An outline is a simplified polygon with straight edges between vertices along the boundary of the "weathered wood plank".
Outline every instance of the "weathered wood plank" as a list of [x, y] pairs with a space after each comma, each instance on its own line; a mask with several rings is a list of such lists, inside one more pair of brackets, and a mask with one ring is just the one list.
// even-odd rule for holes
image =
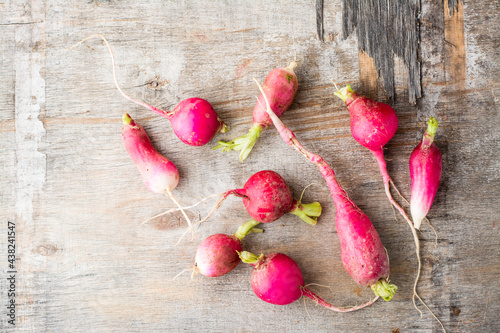
[[[439, 332], [439, 326], [426, 311], [422, 320], [411, 304], [411, 290], [417, 267], [411, 235], [405, 222], [395, 217], [384, 193], [381, 178], [371, 153], [358, 145], [350, 136], [348, 115], [340, 100], [334, 99], [332, 79], [338, 84], [350, 83], [361, 92], [386, 101], [385, 92], [373, 78], [374, 65], [359, 51], [355, 36], [342, 40], [342, 2], [324, 1], [325, 43], [317, 41], [315, 1], [201, 2], [175, 1], [67, 2], [33, 0], [3, 3], [0, 24], [0, 151], [2, 157], [0, 178], [1, 226], [15, 219], [18, 230], [18, 319], [15, 331], [24, 332], [227, 332], [388, 332], [397, 328], [402, 332]], [[199, 96], [208, 99], [232, 129], [215, 139], [229, 139], [246, 132], [251, 124], [251, 113], [258, 91], [250, 77], [262, 80], [271, 69], [288, 64], [297, 52], [299, 91], [291, 108], [282, 118], [309, 149], [322, 155], [335, 169], [342, 185], [373, 221], [390, 255], [392, 281], [400, 287], [394, 299], [354, 313], [337, 314], [301, 301], [281, 308], [262, 302], [254, 296], [249, 283], [250, 268], [240, 264], [230, 275], [215, 279], [197, 277], [191, 282], [188, 271], [173, 279], [180, 272], [191, 267], [198, 243], [212, 233], [233, 233], [238, 225], [250, 219], [239, 199], [231, 198], [198, 230], [195, 242], [186, 239], [174, 248], [186, 225], [180, 214], [166, 216], [140, 227], [140, 222], [174, 205], [167, 198], [148, 192], [121, 144], [121, 115], [127, 111], [146, 128], [155, 146], [178, 166], [182, 179], [174, 194], [185, 206], [211, 194], [242, 186], [253, 173], [267, 168], [281, 173], [297, 198], [305, 186], [314, 183], [305, 193], [304, 202], [320, 201], [325, 209], [316, 227], [309, 226], [290, 215], [264, 227], [265, 234], [246, 237], [243, 247], [255, 253], [281, 251], [294, 258], [303, 270], [305, 281], [332, 288], [310, 287], [337, 305], [354, 305], [371, 298], [371, 291], [358, 287], [342, 268], [332, 200], [319, 172], [283, 142], [272, 128], [265, 131], [245, 164], [238, 163], [237, 154], [223, 154], [208, 147], [187, 147], [174, 136], [168, 122], [123, 99], [113, 86], [109, 57], [102, 43], [95, 39], [76, 49], [65, 48], [94, 33], [103, 33], [110, 39], [117, 61], [118, 80], [129, 94], [168, 110], [187, 97]], [[420, 234], [424, 264], [419, 293], [451, 332], [500, 331], [499, 255], [499, 125], [498, 112], [499, 78], [498, 4], [484, 1], [465, 3], [449, 18], [444, 3], [423, 1], [421, 7], [422, 97], [415, 106], [408, 103], [408, 75], [401, 59], [395, 62], [395, 104], [401, 126], [386, 150], [389, 172], [404, 195], [409, 196], [408, 156], [421, 137], [426, 119], [432, 114], [441, 121], [436, 141], [445, 158], [443, 181], [429, 216], [439, 235], [437, 248], [432, 230], [424, 225]], [[454, 74], [456, 50], [444, 42], [462, 29], [461, 75]], [[207, 213], [213, 200], [200, 205], [191, 215]], [[7, 298], [4, 285], [0, 284], [1, 305]], [[0, 258], [1, 275], [7, 270], [3, 253]], [[2, 311], [0, 321], [2, 329], [9, 327]], [[5, 249], [5, 236], [0, 236], [0, 249]]]

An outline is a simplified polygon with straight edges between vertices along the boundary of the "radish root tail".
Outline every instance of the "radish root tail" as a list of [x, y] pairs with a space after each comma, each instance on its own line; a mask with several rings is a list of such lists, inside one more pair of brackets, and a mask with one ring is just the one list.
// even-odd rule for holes
[[[141, 226], [152, 220], [157, 218], [180, 210], [180, 208], [171, 208], [161, 213], [147, 219], [140, 224], [138, 225]], [[193, 208], [197, 206], [201, 203], [207, 200], [212, 197], [216, 196], [219, 194], [214, 194], [207, 197], [201, 199], [201, 200], [194, 204], [190, 206], [184, 207], [182, 208], [185, 210]]]
[[194, 232], [193, 225], [190, 218], [188, 216], [183, 208], [176, 199], [170, 190], [171, 189], [167, 189], [166, 191], [171, 200], [176, 204], [186, 220], [188, 224], [189, 228], [189, 229], [192, 233], [192, 240], [194, 240]]
[[110, 45], [107, 39], [103, 35], [99, 34], [95, 34], [84, 39], [72, 46], [68, 48], [68, 50], [78, 46], [88, 40], [93, 38], [98, 37], [104, 42], [108, 49], [111, 57], [114, 82], [116, 87], [122, 95], [124, 97], [130, 101], [134, 103], [142, 106], [166, 118], [168, 118], [172, 113], [154, 107], [148, 104], [141, 101], [135, 99], [127, 95], [122, 89], [119, 84], [117, 80], [116, 72], [116, 68], [114, 54]]

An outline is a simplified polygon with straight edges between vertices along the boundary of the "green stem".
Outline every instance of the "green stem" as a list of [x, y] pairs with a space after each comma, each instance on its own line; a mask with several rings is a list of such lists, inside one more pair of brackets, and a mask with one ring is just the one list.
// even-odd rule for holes
[[262, 233], [263, 231], [264, 230], [257, 228], [253, 228], [256, 226], [261, 223], [255, 220], [251, 220], [240, 226], [234, 235], [237, 238], [241, 241], [245, 238], [244, 237], [251, 233]]
[[346, 85], [346, 87], [342, 88], [334, 93], [334, 94], [345, 102], [353, 93], [355, 93], [352, 89], [350, 85]]
[[256, 255], [247, 251], [241, 251], [243, 252], [238, 252], [239, 256], [242, 261], [242, 262], [253, 265], [258, 264], [264, 257], [263, 253], [259, 256]]
[[223, 148], [223, 152], [230, 151], [230, 150], [241, 151], [239, 157], [240, 161], [243, 162], [247, 157], [251, 151], [260, 135], [261, 131], [265, 128], [259, 124], [253, 124], [248, 133], [233, 140], [229, 142], [218, 141], [219, 145], [212, 148], [213, 149]]
[[428, 126], [424, 134], [422, 142], [422, 146], [427, 147], [431, 146], [434, 140], [434, 137], [436, 133], [438, 126], [438, 122], [436, 118], [432, 117], [431, 116], [428, 122], [427, 121]]
[[126, 125], [134, 125], [134, 122], [128, 113], [125, 113], [122, 118], [123, 124]]
[[427, 121], [428, 126], [426, 132], [433, 136], [435, 135], [438, 127], [438, 122], [436, 118], [432, 117], [431, 116], [428, 122]]
[[380, 279], [377, 283], [372, 286], [371, 287], [371, 288], [377, 296], [381, 296], [385, 301], [390, 301], [394, 295], [397, 289], [397, 286], [393, 284], [388, 283], [385, 278], [384, 279]]
[[302, 219], [305, 222], [312, 225], [316, 225], [317, 219], [321, 214], [322, 210], [320, 202], [315, 202], [307, 204], [303, 204], [298, 201], [295, 207], [289, 212], [295, 215]]

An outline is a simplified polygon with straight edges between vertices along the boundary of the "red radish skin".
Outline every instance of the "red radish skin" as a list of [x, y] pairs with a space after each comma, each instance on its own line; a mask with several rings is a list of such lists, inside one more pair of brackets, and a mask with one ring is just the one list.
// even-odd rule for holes
[[123, 92], [117, 81], [114, 56], [110, 44], [104, 36], [99, 34], [88, 37], [72, 47], [74, 47], [82, 43], [91, 38], [98, 37], [102, 39], [106, 45], [111, 55], [114, 81], [117, 88], [122, 95], [127, 99], [132, 102], [145, 107], [170, 121], [174, 132], [181, 141], [192, 146], [202, 146], [206, 144], [218, 133], [222, 133], [227, 131], [227, 127], [224, 123], [218, 116], [211, 104], [206, 100], [199, 98], [189, 98], [180, 102], [174, 110], [170, 112], [159, 109], [141, 101], [132, 98]]
[[321, 298], [305, 286], [302, 273], [295, 261], [286, 255], [281, 253], [274, 253], [266, 256], [262, 255], [258, 257], [252, 253], [244, 251], [239, 254], [242, 261], [251, 265], [254, 267], [251, 278], [251, 283], [254, 293], [262, 300], [275, 305], [286, 305], [294, 302], [302, 296], [306, 296], [321, 305], [335, 312], [349, 312], [359, 310], [372, 304], [380, 297], [378, 296], [363, 305], [347, 308], [340, 308], [332, 305]]
[[428, 126], [424, 134], [422, 141], [418, 144], [411, 154], [409, 162], [410, 167], [411, 187], [411, 195], [410, 206], [412, 218], [416, 229], [420, 228], [422, 220], [425, 218], [429, 211], [435, 198], [441, 178], [442, 170], [442, 156], [440, 151], [434, 142], [434, 138], [438, 125], [437, 120], [433, 117], [427, 122]]
[[[297, 66], [297, 61], [292, 61], [287, 68], [279, 68], [272, 70], [267, 76], [263, 88], [271, 103], [271, 108], [279, 118], [291, 105], [298, 89], [298, 81], [294, 70]], [[247, 158], [260, 135], [262, 130], [268, 127], [272, 122], [267, 113], [262, 107], [264, 103], [263, 95], [261, 94], [258, 101], [255, 106], [253, 112], [253, 124], [248, 133], [229, 142], [218, 141], [219, 145], [212, 149], [223, 148], [223, 152], [232, 150], [241, 151], [239, 157], [241, 163]]]
[[[280, 135], [285, 142], [293, 147], [319, 168], [329, 188], [336, 207], [336, 226], [341, 245], [341, 256], [343, 265], [354, 281], [363, 286], [370, 287], [377, 296], [381, 296], [387, 301], [391, 299], [398, 287], [388, 283], [389, 271], [389, 259], [378, 234], [369, 219], [351, 199], [338, 182], [334, 171], [324, 160], [321, 156], [312, 153], [305, 149], [292, 132], [272, 111], [266, 98], [267, 111]], [[258, 85], [262, 93], [262, 86], [254, 79]]]
[[241, 253], [242, 249], [240, 240], [233, 236], [222, 234], [216, 234], [208, 237], [201, 243], [197, 250], [195, 260], [198, 272], [207, 277], [218, 277], [227, 274], [239, 264], [240, 260], [237, 251]]
[[133, 120], [126, 112], [123, 116], [122, 142], [125, 148], [139, 170], [143, 181], [147, 188], [153, 192], [168, 195], [173, 202], [178, 206], [186, 220], [191, 230], [193, 230], [191, 221], [181, 206], [172, 194], [172, 190], [176, 188], [180, 179], [178, 170], [174, 163], [159, 153], [153, 146], [144, 128]]
[[261, 223], [269, 223], [275, 221], [288, 212], [297, 216], [307, 223], [313, 225], [317, 224], [317, 219], [321, 213], [321, 206], [319, 202], [315, 202], [308, 204], [304, 204], [292, 198], [292, 194], [285, 181], [279, 174], [271, 170], [263, 170], [250, 177], [242, 189], [236, 189], [227, 191], [218, 201], [208, 216], [204, 218], [201, 222], [205, 221], [221, 204], [229, 195], [235, 195], [242, 198], [244, 204], [247, 211], [252, 218]]
[[240, 261], [238, 253], [243, 251], [241, 243], [244, 237], [250, 233], [258, 232], [261, 233], [263, 229], [253, 228], [260, 223], [254, 220], [252, 220], [239, 227], [238, 231], [234, 235], [218, 234], [212, 235], [205, 239], [198, 247], [195, 258], [195, 272], [198, 272], [207, 277], [218, 277], [226, 274], [233, 270], [238, 265]]

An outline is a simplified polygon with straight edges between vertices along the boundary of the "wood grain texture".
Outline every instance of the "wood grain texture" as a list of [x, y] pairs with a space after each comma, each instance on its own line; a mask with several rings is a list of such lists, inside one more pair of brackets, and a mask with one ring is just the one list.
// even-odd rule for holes
[[402, 59], [407, 69], [409, 78], [408, 85], [408, 95], [410, 103], [416, 103], [417, 99], [421, 97], [421, 75], [420, 60], [418, 56], [420, 39], [418, 15], [420, 15], [420, 0], [396, 0], [390, 1], [372, 0], [368, 1], [360, 0], [343, 0], [343, 35], [345, 39], [351, 34], [356, 33], [358, 42], [358, 49], [373, 58], [378, 76], [380, 76], [386, 93], [392, 100], [395, 96], [395, 74], [394, 70], [396, 57]]
[[[350, 83], [357, 91], [387, 101], [389, 96], [372, 79], [373, 68], [359, 52], [355, 35], [342, 40], [342, 1], [324, 1], [325, 43], [317, 40], [315, 1], [235, 1], [58, 1], [25, 0], [1, 3], [0, 22], [0, 165], [0, 226], [0, 305], [7, 301], [5, 285], [7, 220], [17, 222], [17, 327], [9, 329], [3, 309], [0, 313], [0, 330], [19, 332], [387, 332], [439, 332], [439, 326], [426, 311], [422, 319], [411, 303], [411, 287], [417, 269], [411, 233], [402, 219], [396, 218], [386, 198], [378, 168], [371, 153], [358, 145], [350, 135], [349, 117], [341, 101], [334, 97], [332, 79], [338, 84]], [[411, 79], [401, 59], [394, 63], [394, 83], [400, 128], [385, 150], [390, 175], [404, 195], [410, 195], [408, 157], [420, 139], [429, 115], [441, 121], [436, 141], [444, 156], [443, 180], [429, 216], [439, 235], [437, 247], [431, 229], [424, 225], [420, 234], [424, 267], [419, 292], [450, 332], [500, 332], [500, 297], [499, 220], [500, 216], [499, 113], [500, 78], [498, 27], [500, 12], [498, 2], [480, 1], [461, 4], [450, 19], [443, 1], [421, 1], [420, 50], [423, 95], [414, 106], [409, 104], [407, 85]], [[178, 273], [191, 268], [198, 243], [213, 233], [232, 233], [249, 218], [239, 198], [231, 198], [199, 229], [193, 243], [187, 238], [174, 247], [186, 226], [181, 214], [168, 215], [139, 227], [140, 222], [174, 205], [167, 198], [148, 192], [121, 143], [121, 115], [128, 111], [148, 132], [156, 148], [176, 164], [182, 176], [174, 195], [186, 206], [206, 196], [242, 186], [253, 173], [267, 168], [282, 174], [297, 198], [305, 186], [314, 183], [305, 193], [303, 202], [320, 201], [325, 209], [316, 226], [307, 225], [292, 214], [264, 227], [266, 233], [248, 235], [243, 248], [256, 253], [284, 252], [301, 266], [305, 281], [331, 287], [310, 286], [316, 292], [339, 307], [359, 304], [371, 298], [371, 291], [358, 287], [342, 268], [333, 203], [320, 173], [280, 139], [273, 127], [265, 130], [248, 159], [242, 165], [236, 154], [210, 150], [216, 141], [204, 147], [189, 147], [180, 142], [172, 132], [169, 122], [123, 99], [113, 85], [109, 56], [100, 40], [90, 40], [76, 49], [65, 48], [94, 33], [104, 33], [109, 39], [116, 55], [118, 79], [128, 94], [169, 110], [183, 99], [196, 96], [208, 99], [231, 130], [215, 139], [226, 140], [245, 133], [251, 125], [251, 115], [258, 89], [250, 78], [255, 77], [262, 82], [270, 69], [287, 65], [297, 51], [299, 90], [292, 106], [282, 118], [308, 149], [323, 156], [334, 168], [341, 184], [374, 223], [390, 256], [392, 282], [400, 287], [392, 302], [379, 301], [361, 312], [337, 314], [302, 300], [287, 306], [274, 306], [260, 301], [250, 288], [250, 267], [241, 264], [227, 276], [211, 279], [198, 276], [191, 282], [188, 271], [173, 279]], [[189, 213], [205, 215], [214, 201], [210, 199]], [[451, 35], [464, 40], [459, 54], [447, 42]], [[457, 56], [463, 70], [456, 76]]]

